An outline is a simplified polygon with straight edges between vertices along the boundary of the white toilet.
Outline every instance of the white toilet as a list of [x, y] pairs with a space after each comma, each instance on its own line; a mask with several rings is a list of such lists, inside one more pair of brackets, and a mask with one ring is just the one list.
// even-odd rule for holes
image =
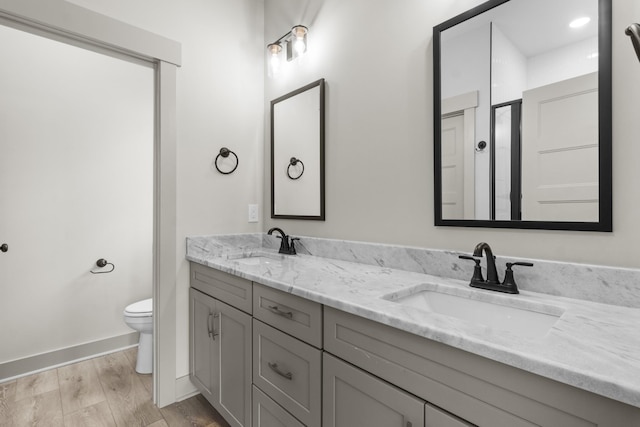
[[138, 351], [137, 355], [136, 372], [143, 374], [148, 374], [152, 373], [152, 359], [153, 345], [152, 341], [153, 323], [152, 299], [151, 298], [133, 303], [127, 306], [124, 311], [124, 319], [126, 324], [131, 328], [140, 332]]

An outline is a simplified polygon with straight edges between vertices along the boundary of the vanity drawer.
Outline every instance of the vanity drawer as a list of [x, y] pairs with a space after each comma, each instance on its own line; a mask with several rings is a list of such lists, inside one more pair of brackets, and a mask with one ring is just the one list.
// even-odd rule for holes
[[322, 305], [291, 294], [256, 284], [254, 284], [253, 309], [254, 317], [318, 348], [322, 348]]
[[252, 427], [306, 427], [254, 385], [252, 394], [253, 408], [252, 412], [253, 416], [253, 422]]
[[199, 290], [204, 293], [243, 311], [250, 314], [252, 313], [252, 282], [224, 272], [199, 264], [190, 262], [191, 276], [191, 287]]
[[590, 399], [587, 393], [546, 379], [401, 330], [325, 306], [324, 315], [324, 342], [325, 350], [403, 389], [448, 412], [479, 426], [531, 427], [535, 426], [592, 427], [596, 424], [587, 421], [579, 414], [568, 412], [566, 405], [574, 398], [574, 409], [585, 407], [580, 401]]
[[320, 427], [321, 411], [321, 351], [257, 320], [253, 319], [253, 383], [308, 427]]

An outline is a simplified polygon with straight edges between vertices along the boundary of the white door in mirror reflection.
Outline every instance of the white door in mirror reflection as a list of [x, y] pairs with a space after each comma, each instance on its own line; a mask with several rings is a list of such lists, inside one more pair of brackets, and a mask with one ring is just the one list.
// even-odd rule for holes
[[523, 92], [522, 145], [522, 158], [527, 160], [522, 163], [522, 220], [598, 222], [598, 72], [584, 75]]
[[451, 116], [442, 119], [441, 137], [442, 181], [442, 209], [443, 217], [450, 219], [464, 219], [464, 117], [462, 113], [457, 115]]
[[441, 111], [442, 115], [441, 124], [441, 150], [440, 161], [442, 202], [441, 206], [443, 218], [451, 219], [473, 219], [477, 210], [475, 178], [476, 173], [475, 156], [476, 132], [476, 119], [479, 95], [478, 91], [472, 91], [448, 98], [442, 100]]

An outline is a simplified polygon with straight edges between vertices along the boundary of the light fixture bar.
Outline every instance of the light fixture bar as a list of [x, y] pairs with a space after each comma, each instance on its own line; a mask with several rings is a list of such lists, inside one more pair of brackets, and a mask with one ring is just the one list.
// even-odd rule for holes
[[273, 44], [278, 44], [284, 40], [286, 38], [290, 36], [291, 36], [291, 32], [289, 31], [275, 41], [276, 42], [270, 43]]
[[286, 43], [287, 53], [287, 60], [290, 61], [300, 56], [306, 52], [307, 48], [307, 41], [308, 27], [301, 25], [294, 25], [292, 29], [272, 43], [267, 44], [268, 51], [273, 62], [276, 62], [280, 59], [276, 59], [282, 50], [282, 42]]

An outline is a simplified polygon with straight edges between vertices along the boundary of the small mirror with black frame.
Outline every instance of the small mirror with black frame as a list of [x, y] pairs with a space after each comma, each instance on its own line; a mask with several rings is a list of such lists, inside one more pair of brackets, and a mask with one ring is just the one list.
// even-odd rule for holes
[[325, 116], [324, 78], [314, 82], [271, 101], [271, 217], [283, 219], [325, 220], [324, 168]]
[[612, 231], [612, 217], [611, 0], [491, 0], [434, 27], [434, 139], [435, 225], [503, 228]]

